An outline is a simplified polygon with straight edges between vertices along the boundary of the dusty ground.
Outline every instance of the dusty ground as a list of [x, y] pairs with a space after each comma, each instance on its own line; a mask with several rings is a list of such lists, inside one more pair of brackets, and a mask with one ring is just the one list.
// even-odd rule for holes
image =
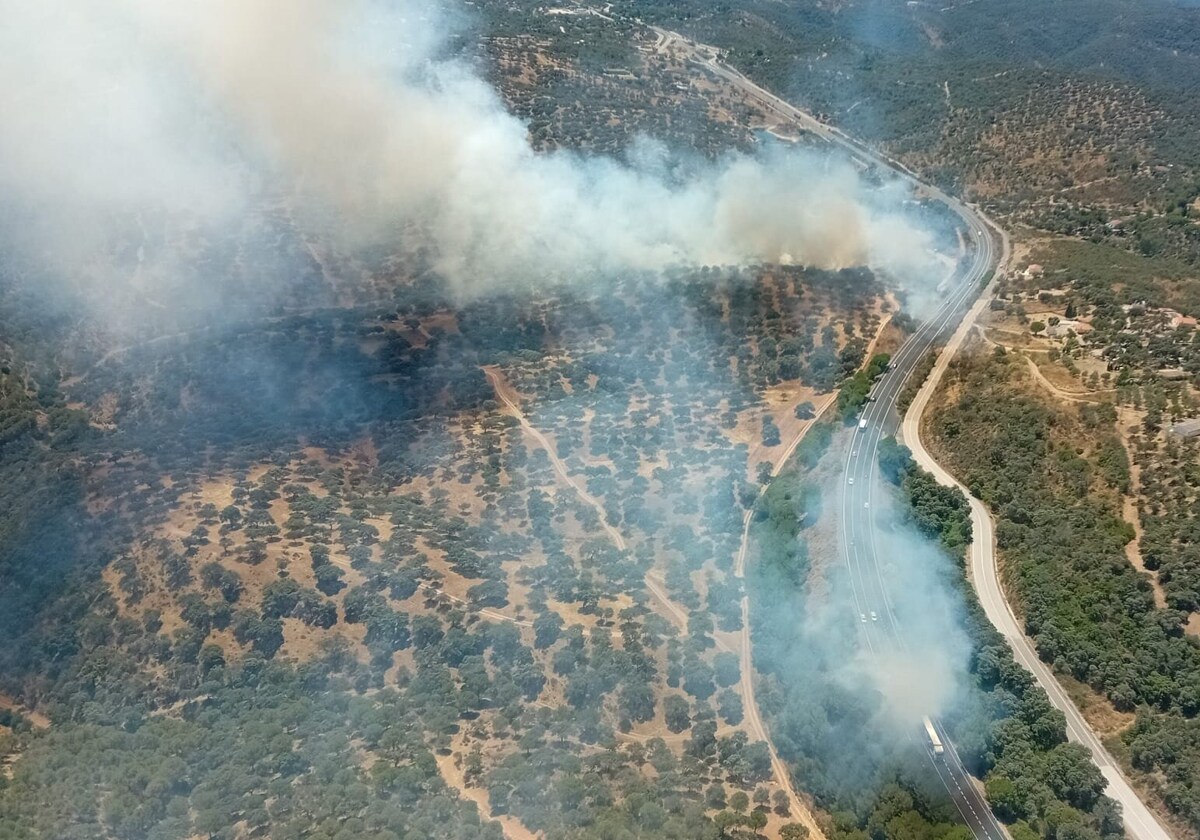
[[[1113, 401], [1116, 391], [1111, 388], [1091, 388], [1060, 364], [1050, 359], [1046, 352], [1061, 342], [1032, 336], [1013, 319], [1001, 313], [991, 312], [980, 320], [984, 323], [977, 329], [989, 345], [1020, 353], [1026, 361], [1031, 378], [1042, 390], [1063, 405], [1094, 404]], [[1165, 593], [1157, 573], [1146, 568], [1139, 548], [1142, 530], [1137, 500], [1141, 494], [1140, 468], [1134, 456], [1133, 436], [1141, 427], [1146, 413], [1128, 406], [1117, 406], [1118, 419], [1116, 431], [1129, 456], [1132, 492], [1122, 497], [1122, 516], [1134, 528], [1135, 538], [1125, 545], [1125, 554], [1131, 565], [1144, 574], [1151, 585], [1156, 605], [1161, 608], [1167, 607]], [[1084, 355], [1076, 363], [1082, 374], [1107, 373], [1104, 363]], [[1185, 630], [1190, 634], [1200, 633], [1200, 616], [1193, 613]], [[1059, 314], [1057, 309], [1044, 308], [1037, 311]]]
[[[790, 814], [782, 816], [770, 811], [764, 831], [768, 837], [777, 837], [782, 824], [798, 820], [808, 828], [812, 837], [821, 838], [823, 833], [813, 816], [809, 804], [798, 795], [791, 784], [789, 771], [777, 755], [759, 715], [753, 692], [753, 671], [750, 655], [748, 623], [745, 604], [743, 602], [743, 630], [737, 634], [717, 632], [715, 638], [719, 649], [738, 652], [741, 659], [742, 681], [736, 690], [742, 695], [745, 718], [739, 726], [723, 726], [719, 734], [743, 730], [754, 740], [766, 741], [770, 748], [775, 778], [765, 786], [771, 792], [782, 789], [791, 803]], [[593, 497], [576, 481], [548, 438], [529, 422], [521, 407], [521, 397], [496, 368], [490, 368], [485, 371], [499, 398], [509, 412], [518, 419], [528, 437], [546, 452], [560, 480], [577, 494], [584, 503], [597, 510], [606, 533], [619, 550], [625, 550], [627, 543], [619, 531], [604, 521], [603, 503]], [[789, 424], [791, 436], [772, 449], [778, 450], [773, 468], [777, 472], [811, 426], [812, 421], [796, 421], [793, 407], [816, 394], [809, 388], [778, 388], [768, 399], [776, 408], [774, 413], [790, 415], [793, 423]], [[653, 594], [660, 613], [683, 632], [687, 630], [688, 612], [667, 595], [656, 572], [652, 571], [645, 578], [647, 589]], [[654, 720], [639, 724], [626, 738], [642, 741], [659, 738], [681, 752], [684, 737], [674, 735], [667, 727], [660, 707]], [[744, 558], [746, 533], [739, 556]], [[822, 401], [826, 406], [833, 397], [828, 395]]]

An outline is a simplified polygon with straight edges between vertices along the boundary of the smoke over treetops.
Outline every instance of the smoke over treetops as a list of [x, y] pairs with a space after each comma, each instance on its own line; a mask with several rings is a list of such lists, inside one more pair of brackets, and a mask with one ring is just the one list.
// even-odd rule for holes
[[304, 227], [354, 244], [423, 247], [437, 270], [466, 292], [490, 282], [574, 272], [661, 268], [674, 264], [734, 264], [752, 261], [801, 263], [826, 268], [866, 264], [902, 272], [926, 267], [928, 239], [901, 216], [903, 188], [869, 189], [849, 164], [811, 153], [771, 151], [755, 157], [733, 156], [677, 174], [649, 142], [626, 160], [591, 158], [573, 152], [534, 153], [522, 122], [506, 112], [496, 93], [461, 61], [438, 53], [445, 24], [436, 11], [416, 3], [319, 0], [47, 0], [37, 3], [6, 0], [0, 59], [5, 118], [0, 124], [0, 187], [46, 231], [70, 229], [69, 244], [54, 240], [53, 247], [86, 250], [121, 214], [182, 212], [227, 222], [246, 212], [250, 196], [267, 183], [287, 184]]

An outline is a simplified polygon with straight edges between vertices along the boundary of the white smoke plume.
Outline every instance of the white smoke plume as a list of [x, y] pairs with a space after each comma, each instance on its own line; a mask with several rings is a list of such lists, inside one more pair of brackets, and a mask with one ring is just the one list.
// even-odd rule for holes
[[497, 94], [462, 62], [437, 57], [445, 21], [427, 5], [397, 0], [1, 0], [5, 23], [0, 32], [0, 187], [46, 217], [43, 225], [59, 228], [69, 218], [76, 246], [115, 215], [128, 210], [237, 216], [262, 183], [285, 183], [303, 209], [303, 223], [358, 244], [423, 245], [438, 270], [463, 290], [486, 289], [491, 282], [624, 269], [658, 269], [675, 264], [801, 263], [829, 269], [864, 264], [910, 274], [927, 268], [929, 238], [904, 220], [901, 188], [870, 189], [850, 165], [816, 155], [778, 152], [755, 157], [731, 156], [680, 179], [671, 177], [655, 153], [622, 162], [565, 152], [535, 154], [522, 123], [506, 112]]

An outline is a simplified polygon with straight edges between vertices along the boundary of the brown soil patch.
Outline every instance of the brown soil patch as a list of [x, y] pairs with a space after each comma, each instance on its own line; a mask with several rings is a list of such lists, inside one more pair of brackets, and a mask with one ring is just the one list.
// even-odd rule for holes
[[1121, 733], [1135, 722], [1135, 714], [1118, 711], [1105, 697], [1086, 685], [1069, 676], [1056, 671], [1055, 676], [1083, 715], [1089, 725], [1102, 739], [1106, 740]]
[[908, 337], [907, 333], [900, 329], [889, 316], [884, 323], [874, 344], [874, 352], [895, 355]]
[[8, 695], [0, 694], [0, 709], [13, 711], [18, 713], [25, 717], [36, 729], [46, 729], [50, 727], [51, 723], [50, 719], [43, 714], [35, 710], [30, 709], [19, 703]]
[[460, 796], [474, 803], [478, 809], [482, 818], [487, 821], [495, 821], [499, 823], [507, 840], [539, 840], [543, 835], [531, 831], [515, 818], [507, 815], [492, 815], [486, 789], [467, 783], [463, 766], [463, 757], [466, 753], [465, 744], [467, 728], [463, 727], [452, 739], [450, 748], [445, 751], [439, 751], [434, 754], [437, 765], [444, 782], [451, 788], [459, 792]]

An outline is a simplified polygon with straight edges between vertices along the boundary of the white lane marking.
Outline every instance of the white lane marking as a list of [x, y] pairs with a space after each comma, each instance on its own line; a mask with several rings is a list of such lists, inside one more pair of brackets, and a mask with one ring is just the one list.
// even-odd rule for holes
[[[955, 316], [964, 317], [969, 307], [962, 308], [991, 263], [992, 244], [989, 237], [977, 252], [975, 260], [957, 291], [901, 348], [894, 363], [897, 368], [902, 368], [914, 361], [913, 354], [924, 355]], [[895, 376], [884, 383], [882, 391], [874, 403], [868, 405], [863, 415], [867, 420], [865, 435], [868, 448], [861, 457], [852, 446], [846, 464], [848, 474], [852, 457], [865, 464], [869, 479], [875, 478], [877, 451], [882, 438], [883, 425], [898, 393], [913, 371], [908, 370], [898, 383]], [[1002, 839], [1004, 835], [990, 808], [986, 809], [988, 819], [981, 819], [972, 800], [963, 789], [955, 769], [965, 777], [966, 773], [952, 744], [947, 740], [948, 752], [955, 759], [947, 769], [964, 802], [956, 802], [961, 813], [963, 804], [975, 818], [985, 838], [990, 838], [998, 828]], [[867, 553], [875, 568], [880, 594], [894, 641], [907, 651], [907, 644], [898, 629], [898, 623], [879, 566], [875, 541], [874, 516], [868, 513], [871, 547]], [[868, 588], [862, 571], [857, 539], [850, 542], [856, 562], [852, 563], [847, 549], [847, 562], [850, 567], [852, 591], [858, 606], [860, 586], [866, 598]], [[935, 759], [931, 757], [940, 778], [949, 793], [949, 787]], [[853, 508], [847, 504], [847, 493], [843, 484], [843, 513]], [[869, 628], [866, 632], [869, 648], [875, 652]], [[843, 515], [843, 535], [846, 536], [848, 516]], [[874, 484], [870, 481], [866, 493], [868, 501]], [[855, 572], [864, 580], [856, 580]], [[974, 833], [977, 826], [970, 825]], [[870, 508], [867, 501], [863, 508]]]

